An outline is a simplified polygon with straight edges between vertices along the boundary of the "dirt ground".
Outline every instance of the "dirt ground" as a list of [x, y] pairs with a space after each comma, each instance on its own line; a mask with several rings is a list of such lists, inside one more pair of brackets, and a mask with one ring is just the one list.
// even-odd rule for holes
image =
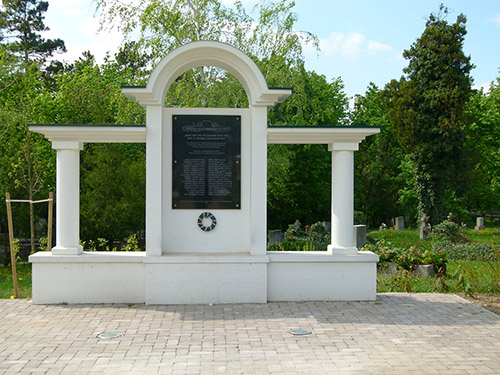
[[492, 312], [500, 316], [500, 295], [475, 294], [474, 293], [474, 297], [467, 296], [463, 293], [456, 293], [461, 297]]

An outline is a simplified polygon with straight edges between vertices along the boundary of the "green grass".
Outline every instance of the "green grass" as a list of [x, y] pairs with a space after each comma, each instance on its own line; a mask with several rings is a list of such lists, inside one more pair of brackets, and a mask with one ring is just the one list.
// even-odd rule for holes
[[479, 231], [475, 231], [472, 229], [465, 229], [464, 233], [471, 241], [475, 242], [486, 243], [490, 243], [500, 245], [500, 228], [487, 228], [484, 230]]
[[[419, 231], [415, 229], [406, 229], [402, 231], [397, 231], [388, 229], [383, 231], [373, 231], [368, 233], [368, 236], [378, 239], [383, 239], [392, 243], [397, 247], [408, 248], [415, 245], [425, 247], [429, 246], [430, 240], [421, 240], [419, 237]], [[487, 228], [481, 231], [475, 231], [472, 229], [466, 229], [463, 234], [473, 242], [490, 243], [500, 245], [500, 228]]]
[[[377, 292], [403, 292], [407, 291], [418, 292], [448, 292], [452, 293], [463, 292], [494, 294], [500, 294], [500, 261], [493, 262], [481, 261], [447, 260], [447, 272], [445, 278], [433, 277], [415, 277], [410, 273], [403, 271], [396, 275], [390, 275], [379, 272], [377, 279]], [[391, 242], [394, 246], [406, 249], [412, 246], [417, 245], [425, 248], [431, 246], [431, 241], [420, 240], [418, 229], [407, 229], [399, 232], [392, 230], [370, 232], [369, 236]], [[477, 232], [472, 229], [466, 229], [464, 233], [472, 242], [489, 243], [500, 245], [500, 228], [489, 228]]]
[[[31, 298], [31, 281], [32, 277], [31, 268], [31, 264], [17, 264], [17, 270], [18, 284], [19, 298]], [[8, 299], [14, 296], [14, 290], [12, 278], [12, 273], [10, 265], [6, 267], [0, 265], [0, 299]]]
[[500, 262], [464, 261], [455, 261], [451, 260], [447, 262], [447, 275], [443, 278], [437, 277], [416, 277], [405, 271], [403, 271], [396, 275], [389, 275], [379, 271], [377, 278], [377, 292], [445, 292], [454, 293], [463, 292], [491, 294], [500, 294]]
[[368, 233], [368, 236], [372, 237], [378, 240], [383, 239], [391, 243], [397, 247], [408, 248], [412, 246], [417, 245], [424, 247], [430, 247], [429, 241], [420, 239], [418, 230], [412, 229], [406, 229], [402, 231], [397, 231], [388, 229], [383, 231], [375, 231]]

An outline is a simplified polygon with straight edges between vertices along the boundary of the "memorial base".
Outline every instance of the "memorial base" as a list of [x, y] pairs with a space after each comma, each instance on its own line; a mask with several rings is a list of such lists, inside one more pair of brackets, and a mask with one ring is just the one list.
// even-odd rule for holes
[[86, 303], [121, 303], [178, 304], [264, 303], [274, 301], [335, 301], [376, 300], [376, 266], [378, 256], [370, 252], [360, 252], [355, 255], [332, 255], [325, 252], [271, 252], [263, 256], [251, 256], [247, 254], [192, 254], [171, 254], [160, 256], [148, 256], [143, 252], [87, 252], [74, 256], [55, 255], [50, 252], [39, 252], [29, 257], [33, 270], [33, 304]]
[[32, 265], [32, 299], [34, 304], [87, 303], [144, 303], [144, 268], [143, 261], [146, 253], [138, 252], [85, 252], [80, 255], [56, 255], [51, 252], [38, 252], [28, 257]]
[[276, 252], [270, 253], [270, 260], [268, 268], [268, 301], [363, 301], [376, 299], [376, 284], [378, 255], [371, 252], [359, 252], [354, 255], [331, 255], [326, 252]]
[[149, 257], [145, 259], [146, 283], [146, 304], [182, 304], [263, 303], [267, 303], [267, 270], [268, 256], [206, 254], [200, 255], [174, 255], [170, 254], [159, 257]]

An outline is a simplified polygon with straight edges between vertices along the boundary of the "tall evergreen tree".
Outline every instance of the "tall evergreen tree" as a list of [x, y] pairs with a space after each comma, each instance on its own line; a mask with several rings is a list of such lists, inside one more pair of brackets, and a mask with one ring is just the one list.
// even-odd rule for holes
[[465, 141], [464, 122], [464, 110], [471, 93], [471, 82], [470, 72], [473, 67], [468, 56], [463, 53], [463, 44], [466, 33], [466, 17], [460, 13], [455, 23], [450, 24], [445, 20], [448, 10], [442, 4], [437, 14], [431, 14], [426, 24], [426, 28], [421, 36], [403, 55], [409, 62], [408, 67], [403, 70], [407, 74], [398, 81], [394, 80], [387, 85], [386, 89], [389, 96], [388, 114], [399, 140], [406, 148], [415, 169], [415, 184], [419, 205], [419, 215], [426, 214], [431, 216], [432, 223], [441, 221], [446, 212], [445, 202], [447, 194], [460, 194], [460, 178], [462, 174], [464, 158], [463, 146]]
[[66, 52], [64, 41], [60, 39], [45, 39], [39, 34], [50, 29], [44, 23], [45, 14], [49, 5], [47, 1], [33, 0], [3, 0], [4, 10], [0, 12], [1, 42], [6, 45], [8, 50], [23, 59], [26, 64], [33, 62], [38, 62], [42, 63], [55, 52]]

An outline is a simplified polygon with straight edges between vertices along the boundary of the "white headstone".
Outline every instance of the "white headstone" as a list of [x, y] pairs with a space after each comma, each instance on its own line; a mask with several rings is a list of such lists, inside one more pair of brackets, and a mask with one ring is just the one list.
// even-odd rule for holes
[[484, 222], [484, 217], [477, 217], [476, 220], [476, 224], [475, 231], [483, 230], [485, 229]]
[[402, 216], [398, 217], [396, 217], [395, 222], [396, 231], [400, 231], [404, 230], [404, 217]]

